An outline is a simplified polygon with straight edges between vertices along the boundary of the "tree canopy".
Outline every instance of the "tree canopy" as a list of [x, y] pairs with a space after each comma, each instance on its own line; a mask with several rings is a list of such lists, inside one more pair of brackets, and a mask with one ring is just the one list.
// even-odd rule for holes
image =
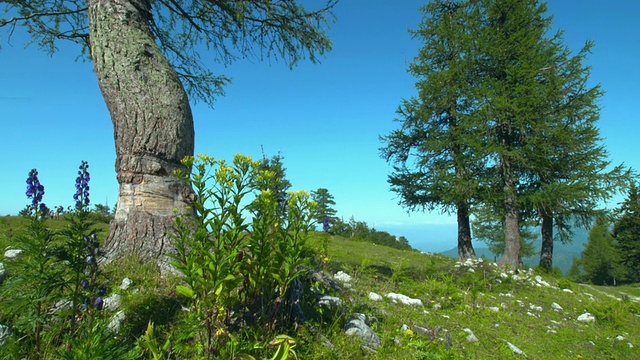
[[[223, 95], [223, 86], [229, 83], [230, 77], [211, 71], [211, 64], [216, 63], [227, 65], [240, 58], [246, 58], [283, 60], [292, 67], [304, 58], [316, 63], [331, 47], [331, 42], [325, 32], [325, 26], [336, 19], [330, 11], [339, 0], [329, 0], [319, 9], [307, 11], [302, 4], [292, 0], [267, 1], [197, 0], [180, 1], [170, 0], [136, 0], [123, 2], [129, 6], [141, 8], [149, 7], [148, 26], [158, 46], [178, 74], [192, 100], [202, 100], [211, 106], [216, 96]], [[89, 30], [89, 5], [100, 1], [90, 0], [19, 0], [0, 3], [0, 27], [8, 28], [7, 42], [18, 26], [26, 27], [32, 42], [51, 55], [58, 50], [58, 41], [63, 40], [73, 41], [81, 46], [80, 56], [86, 60], [91, 60], [92, 53]]]

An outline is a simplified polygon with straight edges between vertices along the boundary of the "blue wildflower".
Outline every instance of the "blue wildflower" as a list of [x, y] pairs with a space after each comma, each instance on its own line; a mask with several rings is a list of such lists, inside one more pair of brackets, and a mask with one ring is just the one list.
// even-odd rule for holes
[[98, 293], [100, 296], [104, 296], [106, 293], [106, 288], [105, 286], [101, 286], [100, 288], [99, 286]]
[[325, 215], [324, 218], [323, 225], [323, 229], [325, 234], [328, 234], [330, 226], [329, 225], [329, 216]]
[[78, 175], [75, 182], [76, 192], [73, 197], [75, 203], [76, 209], [80, 209], [90, 204], [89, 195], [90, 195], [89, 191], [90, 187], [89, 188], [90, 175], [88, 171], [89, 166], [87, 162], [83, 160], [79, 168]]
[[94, 303], [95, 308], [99, 310], [102, 310], [103, 306], [103, 301], [102, 297], [98, 296], [95, 300]]
[[45, 192], [44, 187], [39, 181], [38, 176], [38, 172], [36, 169], [32, 169], [28, 175], [26, 196], [32, 200], [31, 208], [34, 210], [44, 212], [44, 210], [48, 210], [44, 204], [42, 203], [42, 199]]
[[83, 279], [82, 281], [81, 279], [80, 285], [84, 288], [86, 289], [89, 285], [89, 281], [85, 279]]

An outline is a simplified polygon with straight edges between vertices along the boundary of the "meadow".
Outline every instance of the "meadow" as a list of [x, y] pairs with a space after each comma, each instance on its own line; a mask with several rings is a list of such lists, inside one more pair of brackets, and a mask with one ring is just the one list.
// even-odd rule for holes
[[[281, 334], [290, 335], [287, 357], [296, 354], [298, 359], [509, 359], [520, 358], [543, 359], [631, 359], [638, 358], [640, 342], [640, 286], [605, 287], [573, 283], [558, 275], [540, 273], [535, 269], [524, 269], [517, 274], [498, 268], [490, 261], [477, 261], [461, 264], [446, 256], [396, 249], [312, 232], [306, 241], [303, 264], [314, 270], [304, 275], [302, 305], [308, 321], [286, 328], [266, 329], [260, 326], [228, 327], [228, 333], [218, 335], [229, 340], [219, 355], [223, 358], [241, 358], [239, 353], [257, 358], [276, 358], [279, 347], [272, 342]], [[189, 300], [175, 291], [180, 277], [160, 274], [155, 264], [142, 262], [134, 255], [104, 266], [103, 275], [109, 294], [119, 294], [125, 319], [117, 333], [110, 334], [116, 341], [110, 345], [121, 347], [118, 358], [180, 358], [178, 342], [186, 328], [184, 321], [189, 318]], [[357, 314], [365, 314], [370, 328], [380, 339], [380, 347], [372, 347], [366, 340], [345, 335], [345, 324]], [[7, 216], [0, 220], [0, 249], [4, 252], [18, 233], [24, 231], [28, 220], [20, 217]], [[330, 278], [341, 271], [352, 277], [347, 281], [343, 277], [338, 286], [315, 279], [309, 274], [324, 273]], [[148, 339], [150, 322], [154, 324], [153, 341], [159, 349], [163, 343], [171, 346], [153, 355], [142, 343]], [[390, 293], [403, 294], [422, 303], [417, 305], [407, 305], [386, 295]], [[318, 305], [318, 298], [327, 295], [341, 299], [341, 305]], [[9, 336], [2, 352], [2, 358], [13, 358], [8, 352], [19, 342]], [[65, 220], [46, 220], [44, 224], [52, 229], [64, 229]], [[102, 326], [109, 322], [117, 310], [104, 310]], [[579, 321], [578, 317], [587, 313], [594, 315], [594, 321]], [[103, 239], [108, 228], [106, 223], [97, 223]], [[0, 310], [0, 325], [11, 315]], [[125, 277], [132, 283], [128, 288], [120, 289]], [[42, 358], [56, 358], [58, 353], [49, 348], [50, 355]], [[377, 301], [370, 293], [382, 295]]]

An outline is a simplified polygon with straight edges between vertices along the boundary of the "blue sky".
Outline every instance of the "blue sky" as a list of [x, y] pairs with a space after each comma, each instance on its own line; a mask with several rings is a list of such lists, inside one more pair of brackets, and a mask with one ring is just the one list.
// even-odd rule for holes
[[[390, 167], [379, 157], [380, 137], [395, 128], [395, 111], [401, 99], [414, 95], [414, 80], [406, 71], [407, 65], [417, 53], [421, 44], [410, 37], [407, 30], [418, 26], [420, 19], [419, 7], [424, 1], [402, 0], [342, 0], [335, 9], [338, 20], [329, 31], [335, 47], [320, 64], [303, 63], [291, 70], [282, 62], [239, 61], [227, 67], [211, 63], [211, 68], [232, 78], [233, 82], [212, 109], [201, 103], [193, 106], [196, 134], [196, 152], [229, 160], [236, 152], [260, 158], [262, 145], [267, 155], [282, 153], [293, 188], [310, 190], [325, 187], [334, 195], [339, 216], [356, 218], [380, 229], [407, 236], [411, 242], [450, 242], [456, 237], [455, 226], [445, 226], [437, 236], [425, 234], [426, 224], [453, 224], [455, 219], [437, 212], [407, 214], [386, 182]], [[51, 58], [33, 46], [23, 49], [27, 36], [23, 29], [17, 29], [10, 46], [6, 44], [6, 32], [2, 30], [2, 49], [0, 53], [0, 165], [0, 183], [4, 186], [0, 198], [0, 215], [15, 214], [27, 204], [25, 180], [30, 169], [37, 168], [46, 190], [44, 200], [49, 205], [71, 205], [77, 168], [82, 160], [90, 162], [92, 201], [112, 206], [118, 197], [114, 166], [115, 154], [111, 122], [90, 63], [75, 61], [80, 50], [72, 44], [61, 44], [60, 51]], [[602, 0], [556, 0], [549, 3], [549, 12], [554, 15], [554, 27], [565, 30], [565, 43], [576, 52], [588, 38], [597, 43], [587, 63], [592, 66], [591, 84], [600, 83], [606, 92], [601, 101], [602, 109], [599, 125], [612, 161], [640, 169], [636, 104], [640, 95], [640, 42], [640, 2], [633, 0], [606, 1]]]

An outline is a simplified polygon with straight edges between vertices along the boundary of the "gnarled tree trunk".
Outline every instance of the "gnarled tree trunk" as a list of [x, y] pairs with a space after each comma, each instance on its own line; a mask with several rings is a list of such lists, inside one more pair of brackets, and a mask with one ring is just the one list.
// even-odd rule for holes
[[113, 121], [116, 152], [116, 168], [119, 190], [115, 217], [110, 226], [110, 233], [103, 248], [108, 260], [135, 252], [144, 258], [161, 259], [164, 253], [173, 251], [172, 241], [169, 235], [175, 215], [173, 209], [183, 211], [192, 192], [190, 188], [185, 188], [173, 175], [174, 170], [183, 167], [179, 161], [185, 156], [194, 154], [194, 131], [192, 114], [185, 90], [177, 74], [169, 62], [159, 49], [150, 30], [151, 12], [150, 2], [146, 0], [90, 0], [89, 8], [91, 53], [98, 82]]

